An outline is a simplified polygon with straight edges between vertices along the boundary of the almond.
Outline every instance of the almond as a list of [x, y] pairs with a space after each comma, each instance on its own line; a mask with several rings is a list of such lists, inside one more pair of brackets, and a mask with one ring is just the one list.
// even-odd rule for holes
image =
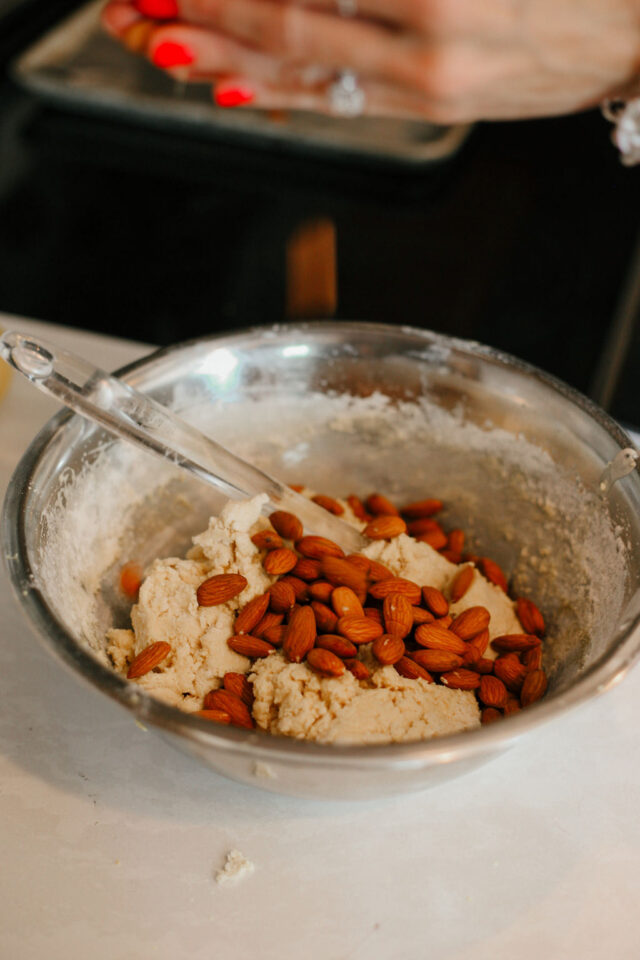
[[461, 656], [442, 650], [425, 649], [416, 651], [409, 655], [412, 660], [428, 671], [439, 672], [445, 672], [450, 671], [462, 666], [463, 660]]
[[325, 603], [329, 603], [334, 589], [335, 589], [334, 585], [327, 581], [317, 581], [309, 586], [309, 594], [312, 599]]
[[476, 659], [482, 658], [489, 644], [490, 635], [488, 629], [480, 631], [469, 643], [469, 646], [472, 647], [476, 655]]
[[483, 657], [472, 660], [468, 662], [465, 657], [465, 666], [482, 675], [487, 675], [494, 672], [494, 661]]
[[441, 556], [448, 560], [451, 564], [457, 565], [462, 562], [462, 554], [456, 551], [449, 549], [442, 549], [439, 551]]
[[350, 659], [345, 661], [345, 665], [350, 672], [354, 675], [357, 680], [362, 681], [368, 680], [370, 676], [369, 670], [364, 663], [357, 659]]
[[449, 628], [453, 620], [453, 618], [449, 613], [446, 617], [437, 618], [436, 622], [440, 624], [443, 627]]
[[463, 568], [456, 576], [451, 587], [451, 599], [454, 604], [462, 599], [471, 585], [474, 577], [475, 569], [473, 565], [468, 565]]
[[372, 518], [365, 508], [361, 500], [356, 495], [350, 495], [346, 497], [346, 501], [351, 509], [356, 518], [364, 522], [367, 522]]
[[441, 650], [461, 656], [466, 653], [467, 647], [463, 640], [435, 621], [433, 624], [423, 624], [417, 627], [415, 633], [415, 640], [422, 646], [431, 649]]
[[335, 586], [346, 586], [350, 588], [359, 596], [367, 587], [367, 577], [364, 571], [350, 560], [345, 558], [326, 556], [320, 560], [321, 574], [324, 578]]
[[264, 640], [276, 647], [281, 647], [284, 641], [284, 635], [287, 627], [283, 624], [279, 625], [275, 625], [265, 629], [262, 633], [261, 636]]
[[292, 570], [292, 575], [306, 581], [316, 581], [320, 576], [320, 561], [304, 558], [299, 558], [295, 566]]
[[286, 656], [290, 661], [299, 663], [305, 658], [314, 645], [317, 633], [316, 622], [312, 608], [307, 606], [295, 608], [291, 615], [285, 634], [283, 645], [283, 650]]
[[368, 558], [361, 554], [348, 554], [345, 558], [351, 565], [356, 567], [361, 570], [365, 577], [368, 577], [372, 561]]
[[436, 617], [446, 616], [449, 611], [449, 604], [441, 591], [434, 587], [430, 586], [422, 586], [422, 598], [425, 605]]
[[269, 517], [270, 522], [280, 536], [287, 540], [296, 541], [300, 539], [303, 535], [303, 526], [300, 520], [292, 513], [280, 510], [272, 513]]
[[141, 564], [132, 561], [124, 564], [120, 571], [119, 580], [119, 585], [121, 590], [127, 597], [136, 598], [143, 580], [143, 569]]
[[423, 679], [429, 682], [433, 682], [433, 678], [424, 667], [415, 661], [403, 656], [394, 664], [396, 671], [402, 676], [410, 680]]
[[481, 557], [479, 563], [480, 568], [486, 579], [500, 588], [506, 593], [508, 589], [508, 585], [506, 577], [499, 565], [488, 557]]
[[527, 651], [540, 645], [540, 640], [536, 635], [520, 634], [510, 634], [501, 636], [494, 638], [491, 642], [491, 646], [494, 650], [502, 652], [516, 652]]
[[384, 633], [383, 627], [370, 618], [366, 617], [343, 617], [338, 620], [336, 630], [340, 634], [344, 636], [356, 645], [372, 642]]
[[541, 646], [538, 646], [526, 651], [522, 655], [522, 660], [527, 672], [542, 668], [542, 650]]
[[429, 533], [425, 533], [415, 537], [418, 542], [427, 543], [433, 550], [440, 550], [446, 547], [447, 542], [447, 538], [443, 531], [434, 531]]
[[461, 554], [464, 548], [465, 538], [464, 532], [460, 529], [455, 529], [449, 532], [448, 537], [447, 548], [451, 551]]
[[345, 665], [342, 659], [326, 649], [315, 647], [308, 652], [306, 662], [315, 672], [324, 677], [339, 677], [345, 672]]
[[469, 690], [474, 690], [479, 686], [481, 677], [478, 674], [470, 670], [463, 668], [459, 668], [452, 671], [441, 674], [441, 682], [452, 689]]
[[249, 709], [246, 704], [237, 696], [227, 690], [218, 689], [210, 692], [205, 696], [203, 706], [204, 710], [211, 710], [216, 709], [224, 711], [228, 713], [231, 719], [231, 724], [251, 729], [255, 726]]
[[368, 575], [369, 581], [376, 582], [393, 578], [393, 574], [386, 566], [375, 560], [370, 560]]
[[353, 658], [357, 656], [357, 649], [355, 645], [345, 638], [341, 636], [333, 634], [324, 634], [316, 638], [316, 647], [330, 651], [334, 655], [343, 659]]
[[240, 673], [234, 672], [227, 672], [223, 678], [223, 683], [224, 689], [240, 698], [250, 710], [254, 701], [253, 685], [246, 676]]
[[545, 628], [544, 618], [538, 608], [532, 601], [525, 598], [519, 598], [516, 602], [516, 613], [521, 624], [526, 633], [540, 636], [544, 634]]
[[300, 493], [302, 493], [305, 488], [303, 484], [292, 483], [288, 483], [288, 487], [294, 491]]
[[406, 532], [406, 523], [398, 516], [380, 515], [369, 522], [363, 531], [364, 535], [374, 540], [391, 539], [396, 537]]
[[521, 664], [518, 658], [514, 653], [498, 657], [494, 662], [494, 670], [495, 674], [505, 685], [510, 690], [517, 693], [521, 689], [525, 676], [527, 672], [526, 667]]
[[464, 640], [470, 640], [487, 628], [490, 620], [490, 616], [489, 612], [485, 607], [479, 606], [475, 606], [467, 609], [455, 617], [451, 624], [449, 629], [459, 637]]
[[417, 537], [427, 533], [438, 532], [443, 533], [441, 526], [437, 521], [429, 518], [423, 518], [407, 522], [407, 532], [412, 536]]
[[521, 707], [520, 702], [518, 698], [514, 696], [509, 696], [503, 710], [505, 716], [511, 715], [520, 711]]
[[270, 588], [268, 593], [270, 609], [275, 613], [287, 613], [294, 607], [296, 600], [296, 595], [293, 586], [289, 583], [285, 581], [276, 581]]
[[383, 604], [383, 620], [387, 633], [396, 635], [402, 640], [409, 634], [413, 627], [413, 608], [409, 601], [404, 595], [393, 593], [385, 597]]
[[203, 718], [203, 719], [218, 723], [227, 725], [231, 723], [231, 717], [228, 712], [220, 709], [203, 710], [205, 709], [198, 711], [193, 715]]
[[481, 724], [486, 725], [502, 718], [502, 715], [499, 710], [492, 707], [487, 707], [482, 710], [481, 715]]
[[508, 696], [506, 687], [502, 681], [498, 677], [490, 675], [481, 676], [478, 692], [478, 697], [487, 707], [502, 708], [506, 703]]
[[284, 618], [283, 614], [268, 611], [257, 625], [253, 629], [252, 636], [260, 638], [264, 637], [266, 632], [272, 628], [281, 625]]
[[372, 648], [372, 652], [374, 656], [382, 666], [395, 664], [405, 653], [405, 644], [400, 636], [393, 634], [384, 634], [373, 641]]
[[263, 658], [270, 655], [275, 651], [275, 647], [270, 643], [263, 639], [247, 634], [231, 636], [227, 641], [228, 646], [237, 653], [250, 659]]
[[377, 608], [373, 607], [364, 607], [363, 612], [365, 616], [370, 618], [379, 624], [384, 625], [381, 611]]
[[530, 705], [543, 697], [546, 692], [548, 683], [545, 671], [541, 669], [536, 669], [526, 674], [520, 694], [520, 701], [523, 708]]
[[222, 604], [234, 598], [242, 592], [247, 585], [247, 579], [239, 574], [221, 574], [210, 577], [201, 583], [197, 590], [197, 601], [200, 606], [213, 606]]
[[280, 578], [280, 582], [287, 583], [293, 587], [297, 603], [305, 602], [308, 598], [309, 589], [307, 584], [301, 579], [289, 574]]
[[434, 622], [435, 618], [431, 612], [419, 606], [411, 606], [414, 624], [415, 625]]
[[412, 605], [419, 605], [421, 598], [421, 591], [419, 586], [412, 581], [398, 577], [390, 577], [392, 578], [377, 581], [369, 586], [369, 593], [375, 599], [382, 600], [391, 593], [395, 593], [404, 595]]
[[344, 551], [336, 544], [332, 541], [326, 538], [318, 536], [306, 536], [299, 539], [295, 542], [296, 549], [305, 557], [318, 560], [324, 557], [329, 557], [344, 558]]
[[314, 615], [318, 633], [331, 633], [335, 632], [338, 620], [338, 616], [329, 606], [318, 601], [314, 601], [310, 604]]
[[339, 586], [334, 589], [331, 598], [331, 602], [334, 610], [339, 617], [352, 616], [364, 617], [363, 607], [354, 591], [350, 588], [345, 586]]
[[320, 494], [312, 497], [312, 501], [334, 515], [341, 516], [344, 512], [344, 507], [336, 499]]
[[282, 539], [275, 531], [266, 529], [258, 532], [251, 537], [251, 540], [258, 549], [272, 550], [273, 549], [281, 548], [284, 545]]
[[268, 551], [263, 560], [263, 566], [266, 572], [273, 576], [280, 576], [288, 573], [295, 567], [298, 562], [298, 556], [294, 551], [285, 547]]
[[367, 510], [375, 516], [386, 515], [395, 516], [399, 516], [399, 510], [393, 505], [389, 499], [377, 493], [373, 493], [366, 499], [365, 504]]
[[431, 516], [438, 512], [442, 509], [443, 505], [442, 501], [438, 499], [429, 498], [411, 503], [401, 509], [401, 513], [408, 519], [417, 519]]
[[235, 634], [250, 633], [262, 619], [268, 608], [270, 599], [269, 593], [265, 593], [254, 598], [239, 612], [235, 620], [234, 629]]
[[171, 645], [164, 641], [158, 641], [150, 644], [137, 654], [132, 661], [129, 667], [127, 674], [127, 679], [134, 679], [142, 676], [148, 673], [156, 667], [171, 653], [172, 649]]

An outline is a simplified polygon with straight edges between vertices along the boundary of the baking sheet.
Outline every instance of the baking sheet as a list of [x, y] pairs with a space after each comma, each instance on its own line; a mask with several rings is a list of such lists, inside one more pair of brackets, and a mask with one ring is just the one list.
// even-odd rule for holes
[[426, 123], [380, 118], [341, 119], [307, 112], [266, 112], [244, 108], [236, 111], [219, 108], [212, 103], [209, 85], [182, 85], [124, 49], [101, 30], [99, 19], [102, 0], [96, 0], [59, 23], [22, 54], [13, 65], [13, 76], [27, 89], [60, 105], [113, 113], [140, 122], [177, 129], [189, 128], [198, 134], [223, 139], [250, 137], [256, 145], [327, 150], [335, 154], [376, 156], [413, 165], [428, 164], [448, 158], [456, 152], [466, 138], [469, 128], [465, 126], [443, 127]]

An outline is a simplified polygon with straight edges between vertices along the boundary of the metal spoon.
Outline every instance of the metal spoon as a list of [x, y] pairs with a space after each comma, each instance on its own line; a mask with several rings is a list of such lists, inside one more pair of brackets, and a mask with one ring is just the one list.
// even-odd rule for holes
[[69, 352], [61, 350], [41, 339], [9, 331], [0, 336], [0, 356], [43, 392], [122, 439], [126, 440], [179, 466], [215, 487], [231, 499], [242, 499], [266, 492], [269, 498], [270, 510], [287, 510], [298, 516], [306, 530], [333, 540], [347, 552], [359, 552], [368, 542], [357, 530], [271, 476], [236, 456], [164, 407], [122, 381]]

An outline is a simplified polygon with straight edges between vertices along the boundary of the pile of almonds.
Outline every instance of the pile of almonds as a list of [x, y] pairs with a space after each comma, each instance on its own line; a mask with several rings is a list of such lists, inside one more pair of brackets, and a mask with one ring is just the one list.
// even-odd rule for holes
[[[476, 605], [453, 617], [448, 608], [463, 597], [471, 583], [475, 565], [490, 582], [507, 592], [507, 579], [498, 565], [489, 558], [463, 553], [465, 538], [463, 530], [444, 531], [434, 517], [442, 508], [442, 501], [427, 498], [398, 510], [386, 497], [374, 493], [363, 502], [353, 495], [346, 499], [353, 512], [366, 526], [363, 533], [373, 540], [388, 540], [405, 533], [428, 544], [451, 562], [463, 565], [453, 582], [448, 600], [439, 589], [394, 576], [383, 564], [356, 553], [347, 557], [337, 544], [320, 536], [305, 536], [299, 518], [281, 510], [270, 514], [271, 527], [252, 536], [253, 543], [264, 552], [263, 567], [272, 576], [278, 577], [268, 591], [250, 601], [239, 611], [228, 646], [251, 661], [268, 656], [280, 648], [290, 662], [304, 662], [321, 677], [339, 677], [348, 669], [360, 681], [368, 681], [369, 669], [358, 657], [358, 646], [370, 643], [373, 657], [383, 666], [392, 666], [405, 678], [440, 683], [451, 688], [476, 692], [483, 724], [511, 714], [543, 697], [548, 683], [542, 664], [543, 617], [532, 600], [517, 598], [516, 611], [525, 633], [495, 637], [490, 646], [499, 654], [495, 660], [484, 656], [489, 644], [489, 610]], [[253, 684], [241, 673], [226, 673], [222, 687], [206, 694], [200, 716], [213, 721], [252, 728]], [[248, 582], [241, 574], [221, 574], [205, 579], [196, 592], [200, 606], [223, 604], [241, 594]], [[157, 642], [144, 649], [132, 661], [127, 676], [135, 679], [156, 667], [172, 652], [169, 643]], [[318, 494], [313, 501], [338, 516], [345, 511], [339, 501]]]

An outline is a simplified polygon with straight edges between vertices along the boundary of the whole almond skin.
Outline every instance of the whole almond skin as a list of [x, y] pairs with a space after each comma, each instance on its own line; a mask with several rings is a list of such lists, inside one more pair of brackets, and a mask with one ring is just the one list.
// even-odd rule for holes
[[502, 652], [518, 652], [527, 651], [540, 646], [540, 640], [536, 635], [520, 634], [510, 634], [501, 636], [494, 638], [491, 642], [491, 646], [494, 650]]
[[247, 585], [247, 579], [239, 574], [220, 574], [211, 577], [202, 582], [196, 592], [197, 599], [199, 606], [215, 606], [229, 601], [241, 593]]
[[542, 665], [542, 646], [537, 646], [527, 651], [522, 654], [522, 660], [527, 672], [530, 672], [537, 669], [541, 669]]
[[481, 676], [478, 692], [479, 699], [488, 707], [500, 708], [504, 707], [508, 697], [507, 689], [503, 682], [496, 676], [486, 675]]
[[338, 615], [327, 605], [314, 600], [311, 604], [315, 619], [318, 633], [329, 634], [335, 633], [338, 621]]
[[472, 565], [467, 565], [457, 575], [451, 587], [451, 599], [453, 603], [458, 602], [464, 596], [471, 585], [474, 577], [475, 567]]
[[400, 636], [393, 634], [385, 634], [373, 641], [372, 648], [372, 653], [381, 665], [385, 666], [394, 664], [404, 656], [405, 652], [405, 644]]
[[156, 667], [171, 653], [172, 649], [171, 645], [164, 641], [157, 641], [147, 646], [135, 656], [130, 665], [127, 674], [127, 679], [135, 679], [145, 675]]
[[451, 624], [449, 629], [459, 637], [464, 640], [470, 640], [487, 628], [490, 620], [490, 616], [489, 612], [485, 607], [479, 606], [475, 606], [467, 609], [455, 617]]
[[406, 524], [402, 518], [398, 516], [392, 516], [382, 515], [375, 518], [369, 522], [363, 531], [364, 535], [374, 540], [387, 539], [392, 539], [406, 532]]
[[370, 560], [369, 565], [368, 576], [369, 580], [375, 583], [384, 580], [392, 579], [394, 575], [392, 573], [387, 567], [378, 561], [374, 560]]
[[411, 520], [407, 521], [407, 531], [409, 535], [416, 537], [423, 535], [423, 534], [435, 532], [443, 533], [442, 528], [438, 522], [430, 518], [420, 518], [422, 519]]
[[269, 589], [268, 593], [270, 609], [275, 613], [287, 613], [294, 607], [296, 600], [296, 596], [292, 585], [284, 581], [276, 581]]
[[345, 671], [345, 665], [342, 659], [326, 649], [315, 647], [309, 651], [306, 661], [315, 672], [325, 677], [340, 677]]
[[321, 575], [329, 582], [335, 586], [345, 586], [351, 588], [358, 597], [367, 587], [367, 577], [362, 568], [345, 558], [326, 556], [320, 560]]
[[433, 498], [428, 498], [411, 503], [401, 509], [401, 513], [408, 519], [419, 519], [425, 517], [430, 517], [442, 509], [443, 505], [441, 500]]
[[421, 607], [412, 605], [412, 613], [414, 625], [418, 625], [426, 623], [432, 623], [435, 619], [434, 615], [429, 611]]
[[520, 694], [520, 701], [523, 708], [530, 705], [543, 697], [546, 692], [548, 683], [545, 671], [541, 669], [536, 669], [526, 674]]
[[343, 617], [338, 619], [336, 627], [336, 632], [344, 636], [353, 643], [357, 645], [374, 641], [384, 633], [383, 627], [370, 618], [366, 617]]
[[487, 675], [494, 672], [494, 661], [486, 658], [481, 657], [470, 662], [465, 661], [464, 665], [469, 668], [482, 675]]
[[342, 659], [348, 659], [357, 657], [357, 647], [347, 639], [337, 634], [323, 634], [316, 637], [316, 647], [327, 650]]
[[284, 615], [268, 611], [257, 625], [253, 629], [252, 635], [255, 637], [260, 638], [264, 637], [265, 632], [273, 627], [279, 626], [282, 622], [284, 618]]
[[275, 647], [281, 647], [283, 643], [286, 627], [282, 624], [274, 626], [265, 629], [261, 635], [262, 639]]
[[417, 627], [415, 633], [415, 639], [420, 645], [430, 649], [441, 650], [461, 656], [466, 653], [467, 647], [463, 640], [446, 628], [441, 626], [437, 621], [431, 624], [424, 624]]
[[344, 551], [336, 544], [332, 541], [326, 538], [318, 536], [306, 536], [299, 539], [295, 542], [296, 549], [305, 557], [318, 560], [324, 557], [329, 556], [340, 558], [344, 558]]
[[314, 645], [317, 633], [316, 622], [313, 610], [308, 606], [306, 607], [297, 607], [292, 613], [286, 631], [282, 649], [286, 657], [292, 662], [300, 663], [307, 655]]
[[511, 715], [520, 711], [521, 707], [518, 697], [510, 696], [507, 701], [503, 709], [505, 716]]
[[419, 586], [412, 581], [398, 577], [390, 577], [392, 578], [377, 581], [371, 584], [369, 588], [369, 592], [372, 597], [379, 600], [383, 599], [391, 593], [396, 593], [404, 595], [412, 605], [419, 605], [421, 598], [421, 590]]
[[496, 721], [502, 719], [502, 715], [498, 709], [491, 707], [485, 707], [481, 713], [481, 724], [486, 725]]
[[363, 610], [364, 615], [372, 619], [377, 623], [384, 625], [381, 611], [374, 607], [364, 607]]
[[441, 617], [446, 616], [449, 612], [449, 604], [441, 591], [431, 586], [422, 586], [422, 598], [425, 605], [435, 617]]
[[456, 670], [441, 674], [441, 681], [451, 689], [472, 690], [476, 689], [480, 684], [481, 677], [474, 672], [464, 668], [457, 668]]
[[447, 548], [439, 551], [442, 556], [454, 565], [459, 565], [462, 561], [462, 554], [456, 551]]
[[447, 536], [442, 530], [435, 530], [434, 531], [422, 534], [415, 537], [418, 542], [426, 543], [435, 550], [438, 551], [446, 548], [447, 542]]
[[274, 511], [269, 517], [269, 520], [278, 534], [286, 540], [295, 541], [299, 539], [303, 536], [303, 526], [300, 520], [293, 514], [287, 511]]
[[404, 639], [410, 632], [413, 627], [413, 608], [408, 599], [401, 594], [392, 594], [385, 597], [383, 604], [383, 619], [385, 627], [387, 633], [397, 635], [400, 639]]
[[296, 564], [292, 571], [292, 575], [306, 581], [316, 581], [320, 576], [320, 566], [319, 561], [303, 557], [298, 559]]
[[251, 540], [258, 549], [272, 550], [271, 549], [281, 548], [283, 544], [282, 538], [273, 530], [264, 530], [258, 532], [251, 537]]
[[285, 547], [268, 551], [263, 560], [263, 566], [266, 572], [273, 576], [280, 576], [288, 573], [295, 567], [298, 562], [298, 556], [294, 551]]
[[507, 594], [508, 588], [507, 578], [498, 564], [494, 561], [487, 557], [481, 557], [479, 563], [480, 568], [486, 579], [500, 588]]
[[123, 564], [119, 574], [119, 585], [121, 590], [127, 597], [136, 598], [143, 580], [143, 570], [142, 565], [134, 561]]
[[489, 644], [490, 635], [488, 629], [484, 629], [474, 636], [468, 645], [475, 651], [476, 659], [482, 658]]
[[429, 682], [433, 682], [433, 678], [425, 668], [415, 661], [403, 656], [394, 664], [395, 668], [400, 675], [408, 679], [414, 680], [419, 679], [423, 679]]
[[464, 532], [460, 529], [454, 529], [448, 533], [448, 541], [447, 546], [450, 551], [461, 554], [464, 548], [465, 538]]
[[250, 659], [263, 658], [270, 655], [275, 651], [275, 647], [267, 641], [248, 634], [229, 637], [227, 643], [229, 647], [237, 653]]
[[462, 657], [450, 652], [442, 650], [423, 649], [414, 652], [409, 655], [412, 660], [428, 671], [436, 672], [448, 672], [462, 666], [463, 662]]
[[356, 495], [350, 495], [346, 497], [346, 501], [351, 509], [356, 518], [364, 522], [368, 522], [371, 518], [371, 516], [367, 511], [362, 501]]
[[218, 689], [210, 692], [204, 697], [203, 709], [206, 710], [218, 709], [227, 712], [230, 716], [232, 724], [250, 729], [254, 728], [254, 722], [249, 709], [245, 703], [236, 695], [224, 689]]
[[335, 586], [328, 581], [317, 581], [309, 586], [309, 594], [312, 599], [327, 604], [329, 603]]
[[521, 664], [518, 658], [515, 654], [508, 654], [498, 657], [494, 662], [494, 671], [496, 676], [504, 683], [508, 690], [516, 693], [520, 691], [527, 671], [525, 666]]
[[356, 616], [363, 617], [364, 613], [362, 605], [356, 594], [351, 588], [344, 586], [339, 586], [334, 589], [331, 598], [331, 602], [334, 610], [339, 617], [348, 616]]
[[265, 593], [254, 598], [244, 607], [239, 612], [235, 620], [234, 629], [235, 634], [250, 633], [262, 619], [268, 608], [270, 599], [269, 594]]
[[365, 505], [367, 510], [375, 516], [399, 516], [399, 511], [391, 502], [387, 497], [377, 493], [373, 493], [366, 498]]
[[223, 678], [223, 683], [224, 689], [240, 698], [250, 710], [254, 701], [253, 686], [246, 676], [242, 674], [234, 672], [227, 672]]
[[311, 498], [313, 502], [325, 509], [329, 512], [337, 516], [344, 514], [344, 507], [335, 499], [331, 497], [320, 494], [314, 496]]
[[308, 598], [309, 589], [307, 584], [302, 580], [288, 573], [288, 575], [281, 577], [280, 583], [281, 582], [290, 584], [294, 590], [297, 602], [300, 603], [305, 602]]
[[231, 716], [227, 711], [215, 708], [207, 710], [204, 709], [196, 712], [195, 715], [207, 720], [227, 725], [231, 723]]
[[516, 613], [521, 624], [526, 633], [540, 636], [544, 634], [545, 628], [544, 618], [536, 605], [531, 601], [525, 598], [519, 598], [516, 602]]
[[345, 665], [350, 672], [360, 681], [365, 681], [369, 679], [370, 675], [369, 671], [365, 664], [359, 660], [354, 658], [345, 661]]

